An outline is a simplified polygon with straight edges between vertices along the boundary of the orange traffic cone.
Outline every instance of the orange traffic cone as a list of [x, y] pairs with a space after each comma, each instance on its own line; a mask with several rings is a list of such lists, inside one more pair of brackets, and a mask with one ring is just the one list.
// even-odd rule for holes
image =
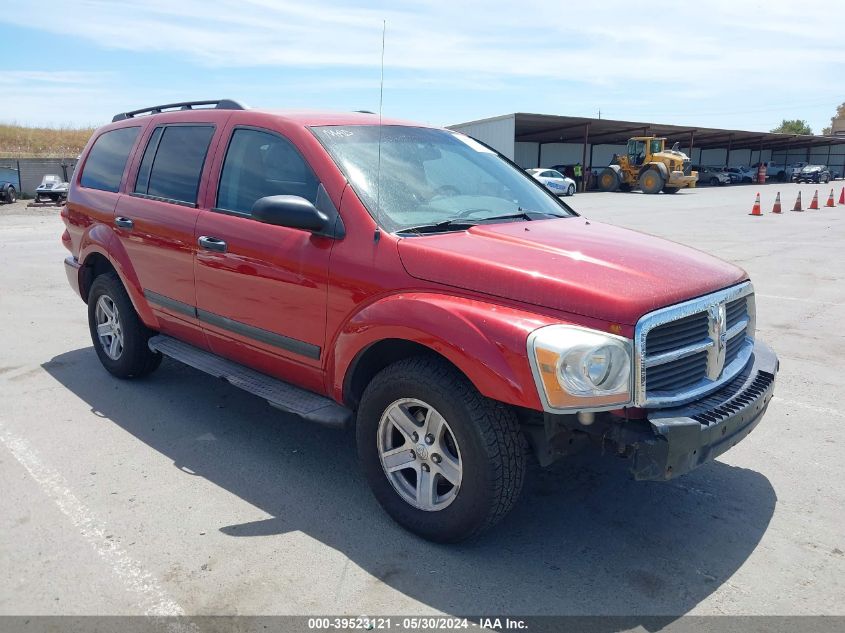
[[755, 202], [752, 209], [751, 213], [748, 215], [757, 216], [762, 216], [760, 201], [760, 195], [761, 194], [757, 193]]
[[832, 188], [831, 191], [825, 207], [835, 207], [836, 205], [834, 199], [834, 193]]
[[776, 199], [773, 206], [772, 213], [779, 214], [783, 213], [782, 212], [780, 196], [780, 192], [778, 192], [776, 196]]
[[818, 202], [818, 190], [816, 190], [810, 205], [809, 205], [808, 209], [813, 210], [817, 210], [819, 209]]
[[799, 190], [798, 195], [795, 204], [792, 210], [792, 211], [803, 212], [802, 203], [801, 193]]
[[845, 187], [843, 187], [840, 195], [838, 203], [844, 205], [845, 205]]

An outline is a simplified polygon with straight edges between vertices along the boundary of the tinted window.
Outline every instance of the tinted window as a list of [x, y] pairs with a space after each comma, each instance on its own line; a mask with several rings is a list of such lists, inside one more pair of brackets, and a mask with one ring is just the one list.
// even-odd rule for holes
[[134, 191], [138, 193], [147, 193], [150, 174], [153, 162], [164, 128], [158, 126], [153, 132], [148, 143], [143, 157]]
[[217, 201], [217, 208], [249, 214], [256, 200], [266, 196], [277, 195], [296, 195], [316, 203], [318, 180], [304, 160], [288, 141], [276, 135], [249, 129], [237, 129], [233, 134], [227, 152], [221, 176]]
[[[188, 203], [196, 203], [199, 181], [207, 152], [214, 130], [213, 126], [165, 126], [157, 144], [152, 144], [155, 134], [146, 148], [136, 192], [160, 198]], [[143, 167], [152, 163], [148, 178], [143, 172]], [[146, 191], [138, 187], [146, 180]]]
[[123, 172], [130, 152], [140, 131], [140, 127], [129, 127], [110, 131], [103, 134], [96, 140], [85, 162], [80, 181], [81, 186], [96, 189], [113, 192], [118, 191]]

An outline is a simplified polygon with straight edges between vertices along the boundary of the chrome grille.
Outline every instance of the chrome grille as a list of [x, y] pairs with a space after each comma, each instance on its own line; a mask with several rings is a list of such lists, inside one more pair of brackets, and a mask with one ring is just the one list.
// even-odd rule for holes
[[702, 377], [706, 376], [707, 362], [707, 351], [701, 351], [691, 356], [687, 356], [674, 361], [648, 368], [646, 374], [646, 378], [649, 390], [653, 392], [658, 391], [671, 391], [683, 388], [697, 383]]
[[747, 363], [752, 352], [755, 321], [753, 287], [747, 282], [738, 286], [648, 314], [638, 322], [635, 337], [637, 404], [641, 406], [670, 406], [689, 401], [716, 389], [737, 374]]
[[727, 326], [729, 329], [735, 325], [741, 320], [747, 317], [748, 313], [747, 308], [747, 297], [742, 297], [726, 304], [726, 316]]
[[708, 321], [706, 313], [698, 313], [654, 328], [649, 334], [646, 345], [647, 355], [652, 356], [707, 339], [708, 333]]

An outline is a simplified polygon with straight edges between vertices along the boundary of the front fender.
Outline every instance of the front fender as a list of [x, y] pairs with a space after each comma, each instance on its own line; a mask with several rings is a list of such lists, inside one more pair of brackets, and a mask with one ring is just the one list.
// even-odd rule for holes
[[663, 179], [664, 181], [668, 181], [669, 177], [669, 173], [667, 168], [665, 164], [658, 162], [650, 163], [645, 165], [640, 169], [639, 174], [642, 175], [642, 173], [649, 169], [656, 169]]
[[507, 403], [537, 410], [542, 409], [527, 357], [527, 337], [531, 331], [558, 320], [518, 309], [466, 298], [434, 293], [410, 293], [389, 296], [366, 306], [349, 319], [339, 333], [333, 346], [334, 353], [328, 364], [328, 374], [331, 378], [330, 390], [337, 401], [343, 402], [347, 373], [353, 368], [355, 359], [373, 344], [386, 339], [399, 339], [418, 343], [440, 354], [460, 369], [483, 395]]
[[[95, 224], [83, 234], [80, 244], [78, 260], [84, 266], [79, 270], [82, 275], [88, 258], [95, 253], [105, 256], [113, 266], [121, 280], [137, 313], [145, 325], [153, 329], [158, 329], [158, 322], [143, 294], [140, 282], [124, 246], [111, 228], [104, 224]], [[80, 278], [80, 289], [84, 286]]]

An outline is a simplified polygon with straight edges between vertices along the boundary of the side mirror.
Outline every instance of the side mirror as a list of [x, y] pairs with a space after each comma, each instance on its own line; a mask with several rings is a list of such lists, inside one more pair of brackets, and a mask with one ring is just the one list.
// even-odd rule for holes
[[309, 201], [302, 197], [290, 195], [276, 195], [261, 198], [254, 203], [251, 214], [252, 219], [268, 224], [316, 232], [322, 232], [328, 227], [329, 221], [328, 217], [320, 211]]

